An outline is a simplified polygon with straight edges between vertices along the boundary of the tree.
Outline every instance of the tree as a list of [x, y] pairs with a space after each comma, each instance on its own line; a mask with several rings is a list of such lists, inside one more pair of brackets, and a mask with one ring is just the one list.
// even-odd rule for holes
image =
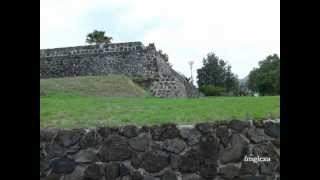
[[105, 31], [100, 31], [94, 30], [93, 32], [88, 34], [86, 40], [87, 43], [90, 44], [97, 44], [106, 43], [108, 43], [106, 44], [111, 43], [112, 37], [105, 36]]
[[[199, 69], [198, 70], [198, 85], [200, 90], [202, 89], [214, 89], [214, 91], [224, 89], [224, 93], [226, 93], [232, 95], [238, 95], [239, 87], [239, 82], [237, 76], [232, 73], [231, 69], [231, 65], [229, 65], [223, 60], [218, 57], [213, 53], [209, 53], [206, 58], [203, 59], [203, 67]], [[205, 86], [205, 88], [200, 87]]]
[[233, 94], [231, 95], [238, 95], [240, 89], [239, 85], [240, 87], [239, 81], [237, 76], [233, 74], [231, 70], [231, 66], [229, 64], [226, 69], [225, 76], [225, 88], [226, 92], [231, 93]]
[[259, 68], [255, 68], [250, 72], [248, 82], [248, 88], [253, 91], [257, 92], [263, 96], [266, 95], [279, 95], [280, 93], [280, 58], [277, 54], [273, 54], [268, 56], [263, 60], [259, 62]]
[[209, 53], [206, 58], [203, 59], [203, 67], [200, 69], [198, 69], [198, 86], [200, 87], [203, 85], [211, 85], [223, 87], [224, 85], [225, 70], [226, 62], [221, 59], [218, 57], [213, 53]]

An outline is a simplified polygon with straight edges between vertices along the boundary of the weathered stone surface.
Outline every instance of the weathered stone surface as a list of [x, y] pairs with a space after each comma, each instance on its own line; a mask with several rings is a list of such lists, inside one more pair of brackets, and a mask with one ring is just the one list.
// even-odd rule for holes
[[239, 175], [239, 167], [238, 167], [235, 165], [230, 164], [228, 165], [227, 165], [223, 167], [220, 168], [220, 174], [224, 177], [230, 179], [231, 179]]
[[54, 136], [57, 132], [57, 130], [51, 129], [40, 129], [40, 142], [43, 141], [44, 141], [48, 142], [52, 140]]
[[132, 180], [130, 176], [128, 175], [126, 176], [121, 177], [121, 180]]
[[217, 137], [221, 140], [221, 144], [222, 143], [224, 147], [228, 147], [226, 146], [228, 145], [231, 134], [231, 133], [228, 128], [229, 127], [224, 126], [220, 126], [222, 127], [218, 127], [216, 130], [216, 133]]
[[84, 174], [84, 178], [87, 179], [94, 180], [98, 180], [105, 175], [104, 174], [103, 166], [95, 163], [93, 164], [91, 164], [85, 169]]
[[73, 156], [73, 160], [74, 158], [76, 162], [81, 163], [90, 163], [97, 162], [99, 159], [97, 155], [97, 151], [95, 149], [89, 148], [90, 149], [85, 149], [80, 151], [76, 154]]
[[138, 135], [138, 129], [137, 127], [132, 125], [127, 125], [129, 126], [124, 126], [119, 129], [121, 135], [126, 136], [124, 137], [130, 138], [134, 137]]
[[131, 161], [131, 165], [135, 168], [137, 169], [140, 168], [140, 164], [142, 163], [143, 159], [144, 152], [143, 154], [141, 153], [133, 153], [133, 154], [130, 160]]
[[114, 134], [114, 129], [113, 129], [109, 127], [100, 127], [97, 129], [97, 133], [103, 138], [108, 138], [108, 136], [112, 134], [113, 132]]
[[143, 175], [138, 171], [133, 171], [131, 174], [131, 176], [132, 180], [142, 180], [143, 179]]
[[185, 174], [182, 176], [182, 180], [202, 180], [204, 179], [199, 176], [200, 175], [194, 174]]
[[253, 150], [253, 155], [263, 157], [270, 157], [270, 160], [273, 161], [278, 161], [279, 159], [279, 157], [272, 143], [268, 143], [264, 144], [258, 144], [254, 146], [252, 152]]
[[278, 163], [276, 167], [276, 172], [280, 174], [280, 162], [280, 161], [276, 163]]
[[165, 140], [165, 142], [163, 144], [163, 149], [170, 152], [178, 154], [184, 150], [186, 146], [185, 142], [182, 140], [178, 138], [174, 138], [176, 139], [169, 139]]
[[120, 163], [119, 166], [119, 170], [120, 176], [125, 176], [129, 175], [129, 171], [130, 171], [126, 164], [124, 163]]
[[84, 178], [84, 172], [86, 168], [82, 166], [77, 166], [73, 172], [69, 174], [65, 175], [65, 176], [63, 180], [80, 180]]
[[50, 173], [52, 174], [50, 174], [46, 177], [43, 179], [48, 180], [61, 180], [61, 177], [64, 175], [60, 174]]
[[59, 131], [55, 139], [55, 141], [64, 147], [69, 147], [77, 143], [80, 139], [84, 132], [80, 130], [63, 130]]
[[[219, 176], [214, 179], [215, 180], [229, 180], [229, 179]], [[233, 180], [237, 179], [235, 178], [231, 179]]]
[[180, 130], [180, 134], [182, 138], [186, 140], [187, 144], [192, 145], [194, 145], [198, 143], [201, 136], [201, 133], [199, 131], [194, 128], [190, 129], [191, 128], [181, 128]]
[[273, 146], [272, 143], [267, 143], [269, 144], [259, 144], [253, 147], [253, 154], [256, 156], [264, 157], [268, 157], [270, 158], [270, 162], [265, 162], [261, 163], [260, 168], [260, 173], [263, 174], [269, 175], [274, 174], [277, 168], [277, 166], [280, 160], [279, 158], [280, 158], [277, 152]]
[[78, 152], [81, 148], [79, 144], [76, 144], [70, 147], [66, 148], [65, 149], [65, 154], [68, 155], [72, 155]]
[[161, 178], [161, 180], [178, 180], [177, 174], [171, 171], [166, 171]]
[[49, 158], [56, 157], [62, 157], [64, 155], [65, 149], [60, 145], [56, 143], [51, 143], [53, 144], [46, 144], [45, 147], [47, 153], [49, 157]]
[[58, 158], [53, 160], [51, 164], [52, 170], [53, 173], [62, 174], [68, 174], [72, 172], [75, 168], [76, 166], [76, 162], [72, 159], [64, 157], [60, 158]]
[[245, 128], [249, 127], [250, 126], [250, 122], [248, 121], [232, 120], [232, 122], [231, 120], [229, 124], [230, 128], [231, 128], [237, 131], [241, 131]]
[[169, 165], [169, 158], [167, 154], [162, 152], [149, 151], [144, 154], [143, 153], [142, 160], [143, 158], [141, 165], [139, 166], [147, 171], [147, 172], [152, 173], [158, 172], [160, 171]]
[[150, 143], [151, 139], [150, 141], [149, 135], [148, 137], [146, 134], [141, 134], [137, 137], [131, 138], [129, 141], [130, 148], [131, 146], [134, 150], [143, 152], [148, 150]]
[[152, 130], [152, 128], [148, 126], [142, 126], [139, 130], [139, 134], [150, 134]]
[[200, 123], [195, 126], [197, 130], [199, 130], [201, 133], [206, 134], [211, 133], [213, 131], [212, 126], [210, 123]]
[[265, 123], [264, 132], [271, 137], [276, 138], [280, 138], [280, 123], [267, 122]]
[[256, 120], [254, 121], [253, 122], [254, 126], [257, 128], [264, 128], [264, 124], [262, 120]]
[[157, 141], [162, 141], [168, 139], [172, 139], [177, 137], [181, 134], [180, 133], [175, 124], [165, 124], [163, 125], [154, 127], [151, 132], [152, 134], [152, 138]]
[[80, 146], [77, 144], [74, 145], [70, 147], [66, 148], [57, 143], [49, 143], [51, 144], [46, 144], [45, 149], [45, 150], [47, 153], [49, 158], [58, 157], [62, 157], [68, 154], [73, 154], [77, 153], [80, 149]]
[[199, 170], [200, 164], [200, 157], [198, 153], [194, 150], [190, 150], [185, 154], [181, 156], [179, 163], [179, 170], [183, 173], [193, 173]]
[[89, 148], [93, 148], [97, 146], [100, 142], [99, 141], [98, 136], [94, 130], [89, 131], [88, 133], [84, 134], [80, 141], [80, 146], [82, 149]]
[[46, 171], [50, 168], [50, 159], [48, 158], [41, 158], [40, 161], [40, 172], [43, 173]]
[[233, 134], [231, 138], [231, 147], [226, 149], [223, 151], [220, 159], [221, 163], [237, 162], [242, 160], [244, 156], [248, 149], [248, 143], [238, 134]]
[[176, 168], [177, 170], [179, 166], [180, 156], [175, 154], [170, 154], [170, 162], [171, 168], [175, 170]]
[[271, 142], [278, 148], [280, 148], [280, 139], [276, 139]]
[[116, 178], [120, 176], [120, 164], [115, 162], [110, 162], [112, 163], [108, 163], [106, 166], [105, 171], [105, 176], [107, 180], [116, 180]]
[[257, 173], [258, 169], [258, 164], [256, 163], [245, 161], [243, 161], [241, 165], [240, 172], [241, 175], [255, 175]]
[[254, 143], [259, 143], [267, 141], [268, 141], [272, 140], [267, 136], [265, 134], [263, 129], [257, 128], [250, 128], [247, 133], [248, 136], [250, 140]]
[[[182, 126], [190, 129], [184, 132], [179, 125], [179, 133], [176, 133], [176, 127], [169, 125], [153, 127], [145, 127], [137, 131], [137, 136], [131, 137], [133, 135], [124, 135], [124, 127], [114, 128], [104, 128], [96, 131], [91, 129], [81, 130], [61, 130], [64, 131], [72, 131], [72, 133], [61, 133], [57, 130], [53, 131], [54, 133], [47, 132], [42, 134], [40, 138], [40, 179], [78, 180], [137, 180], [150, 179], [159, 180], [163, 179], [174, 180], [212, 180], [263, 179], [279, 179], [280, 175], [280, 137], [274, 138], [262, 133], [265, 129], [264, 124], [259, 129], [254, 125], [239, 131], [227, 128], [229, 124], [212, 124], [207, 127], [202, 125], [202, 133], [195, 128], [197, 126]], [[271, 162], [262, 162], [256, 163], [244, 161], [244, 155], [255, 157], [270, 157]], [[73, 135], [74, 131], [82, 133], [80, 140]], [[195, 132], [197, 138], [190, 138], [187, 132]], [[194, 143], [190, 143], [191, 139], [196, 139]], [[154, 136], [157, 140], [151, 138]]]
[[217, 164], [204, 164], [206, 165], [201, 165], [200, 170], [200, 176], [206, 179], [214, 179], [217, 175]]
[[269, 162], [262, 162], [260, 166], [260, 173], [264, 175], [273, 175], [276, 170], [277, 166], [277, 162], [276, 161], [273, 161]]
[[149, 175], [145, 175], [143, 178], [143, 180], [158, 180], [158, 179], [154, 177]]
[[163, 149], [162, 148], [163, 142], [159, 142], [151, 141], [150, 145], [150, 149], [153, 151], [162, 151]]
[[216, 162], [218, 160], [220, 147], [219, 148], [219, 143], [216, 137], [215, 136], [207, 135], [209, 136], [205, 136], [201, 137], [199, 144], [199, 155], [200, 155], [202, 159], [209, 160], [211, 164]]
[[272, 180], [272, 178], [267, 176], [243, 176], [239, 178], [234, 179], [237, 180]]
[[121, 161], [126, 160], [130, 158], [132, 154], [131, 150], [128, 148], [129, 146], [126, 139], [117, 135], [111, 135], [104, 143], [101, 148], [99, 152], [99, 156], [100, 158], [103, 162], [114, 161]]

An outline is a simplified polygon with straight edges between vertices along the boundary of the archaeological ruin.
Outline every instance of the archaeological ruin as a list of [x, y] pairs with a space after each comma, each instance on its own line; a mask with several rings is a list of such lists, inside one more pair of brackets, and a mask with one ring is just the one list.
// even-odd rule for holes
[[187, 98], [198, 97], [199, 95], [197, 88], [190, 83], [187, 78], [177, 72], [169, 65], [167, 57], [157, 50], [154, 44], [149, 44], [148, 46], [144, 46], [141, 42], [130, 42], [126, 43], [117, 43], [93, 45], [72, 47], [65, 48], [45, 49], [40, 50], [40, 79], [82, 76], [91, 76], [115, 74], [125, 75], [133, 79], [134, 81], [148, 89], [154, 97], [169, 98]]

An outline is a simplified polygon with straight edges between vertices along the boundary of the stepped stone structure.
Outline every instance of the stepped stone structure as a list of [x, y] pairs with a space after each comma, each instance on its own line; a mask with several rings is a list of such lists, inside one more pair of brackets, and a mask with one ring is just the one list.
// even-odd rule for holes
[[83, 76], [92, 76], [114, 74], [122, 74], [131, 78], [136, 82], [149, 90], [155, 97], [170, 98], [190, 98], [199, 96], [198, 90], [182, 75], [178, 73], [170, 67], [167, 57], [157, 50], [154, 44], [149, 44], [148, 46], [144, 46], [141, 42], [130, 42], [126, 43], [118, 43], [94, 45], [63, 48], [49, 49], [44, 49], [40, 50], [40, 79], [51, 78]]

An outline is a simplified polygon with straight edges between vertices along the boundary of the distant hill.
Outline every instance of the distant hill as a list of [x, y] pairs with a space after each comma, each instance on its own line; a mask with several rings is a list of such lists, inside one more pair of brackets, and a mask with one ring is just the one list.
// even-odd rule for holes
[[45, 79], [40, 79], [40, 96], [52, 94], [57, 93], [68, 93], [76, 95], [91, 96], [117, 97], [144, 97], [149, 96], [148, 92], [136, 84], [129, 78], [125, 76], [121, 75], [110, 75], [106, 76], [96, 76], [74, 77], [63, 78]]

